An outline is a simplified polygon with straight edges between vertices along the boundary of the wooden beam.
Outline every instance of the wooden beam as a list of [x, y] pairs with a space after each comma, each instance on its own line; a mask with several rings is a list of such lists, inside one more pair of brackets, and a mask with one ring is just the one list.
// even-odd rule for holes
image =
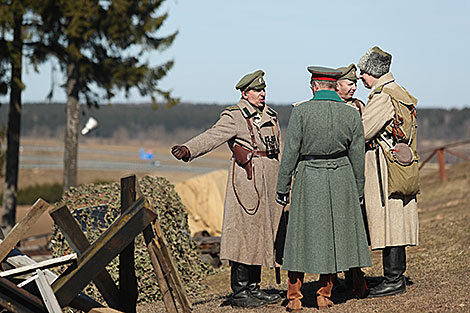
[[152, 221], [156, 219], [156, 214], [147, 208], [151, 205], [141, 196], [129, 209], [126, 213], [122, 215], [96, 240], [94, 244], [87, 249], [80, 258], [76, 268], [65, 273], [55, 281], [52, 287], [61, 306], [67, 306], [74, 297], [115, 257], [133, 240], [136, 235], [144, 230]]
[[161, 263], [162, 267], [166, 268], [169, 274], [169, 278], [171, 285], [175, 290], [176, 296], [185, 313], [192, 311], [191, 304], [189, 301], [179, 273], [172, 256], [168, 248], [168, 245], [158, 222], [157, 219], [154, 224], [156, 235], [156, 239], [154, 239], [154, 246], [157, 256]]
[[18, 287], [12, 282], [5, 278], [0, 278], [0, 307], [6, 308], [9, 312], [28, 313], [32, 313], [47, 312], [46, 308], [40, 299], [27, 291], [23, 289]]
[[[102, 307], [102, 305], [86, 295], [84, 293], [80, 292], [72, 301], [69, 306], [82, 311], [87, 312], [93, 308]], [[19, 267], [27, 265], [36, 264], [37, 262], [25, 255], [19, 250], [15, 248], [10, 253], [7, 258], [7, 263], [15, 267]], [[46, 275], [47, 279], [50, 284], [58, 278], [58, 276], [47, 269], [43, 271]]]
[[[76, 219], [72, 215], [66, 205], [50, 211], [50, 215], [70, 245], [78, 254], [80, 256], [90, 247], [90, 243], [82, 231]], [[93, 280], [97, 288], [102, 295], [109, 307], [118, 308], [119, 306], [119, 291], [112, 278], [104, 268]]]
[[154, 234], [151, 226], [149, 225], [144, 231], [144, 236], [147, 247], [148, 252], [150, 256], [154, 270], [156, 275], [157, 281], [167, 313], [178, 313], [172, 289], [171, 288], [167, 279], [169, 273], [163, 269], [154, 247]]
[[33, 224], [38, 220], [40, 216], [52, 206], [43, 200], [39, 198], [33, 205], [31, 208], [21, 220], [11, 230], [0, 245], [0, 260], [1, 262], [18, 243], [30, 229]]
[[45, 305], [49, 313], [62, 313], [62, 310], [53, 292], [51, 287], [47, 281], [45, 276], [43, 272], [42, 271], [38, 269], [36, 272], [37, 279], [36, 280], [37, 285], [40, 292]]
[[[135, 249], [133, 239], [130, 244], [123, 250], [119, 256], [119, 282], [120, 302], [119, 309], [127, 313], [135, 313], [136, 309], [138, 294], [137, 278], [135, 272], [134, 251]], [[125, 214], [127, 210], [136, 201], [136, 178], [135, 174], [121, 179], [121, 214]]]
[[71, 254], [56, 258], [47, 260], [33, 264], [24, 266], [22, 267], [16, 268], [2, 272], [0, 272], [0, 277], [12, 277], [36, 271], [38, 269], [45, 269], [69, 263], [75, 261], [77, 257], [76, 253]]

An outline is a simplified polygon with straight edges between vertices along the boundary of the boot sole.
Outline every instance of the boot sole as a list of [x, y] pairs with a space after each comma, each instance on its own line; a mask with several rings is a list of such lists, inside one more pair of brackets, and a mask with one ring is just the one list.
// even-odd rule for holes
[[402, 289], [400, 290], [396, 290], [391, 292], [380, 294], [374, 294], [368, 293], [370, 294], [366, 297], [369, 298], [377, 298], [382, 297], [395, 295], [402, 294], [406, 292], [406, 289]]

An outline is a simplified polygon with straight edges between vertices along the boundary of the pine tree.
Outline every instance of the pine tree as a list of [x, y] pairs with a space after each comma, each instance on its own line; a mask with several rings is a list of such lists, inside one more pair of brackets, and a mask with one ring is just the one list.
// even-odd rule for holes
[[22, 61], [24, 54], [23, 48], [29, 30], [33, 23], [33, 9], [37, 3], [33, 0], [10, 0], [1, 2], [0, 9], [0, 94], [6, 95], [9, 91], [9, 109], [7, 127], [7, 139], [6, 162], [5, 181], [3, 193], [3, 205], [1, 225], [6, 235], [16, 222], [16, 212], [19, 159], [20, 131], [21, 127], [21, 108], [22, 106], [21, 95], [24, 86], [22, 82]]
[[163, 0], [73, 0], [43, 0], [44, 4], [40, 13], [42, 20], [41, 36], [42, 40], [35, 45], [35, 60], [39, 62], [45, 61], [52, 56], [56, 58], [66, 76], [67, 108], [64, 161], [64, 190], [77, 184], [77, 160], [80, 105], [81, 98], [89, 107], [96, 107], [103, 98], [96, 89], [105, 90], [104, 98], [111, 99], [117, 90], [124, 90], [127, 97], [131, 88], [137, 88], [141, 95], [149, 97], [156, 108], [160, 98], [167, 105], [174, 105], [178, 100], [172, 98], [170, 92], [158, 89], [158, 81], [166, 75], [173, 65], [173, 61], [168, 61], [158, 66], [152, 67], [143, 58], [145, 52], [151, 50], [162, 50], [171, 45], [177, 33], [161, 37], [155, 35], [166, 19], [168, 14], [157, 15]]

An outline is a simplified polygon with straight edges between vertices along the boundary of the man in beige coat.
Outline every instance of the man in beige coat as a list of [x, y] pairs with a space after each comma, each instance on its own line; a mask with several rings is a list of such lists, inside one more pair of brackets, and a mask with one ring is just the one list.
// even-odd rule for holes
[[[365, 184], [364, 197], [369, 229], [371, 249], [382, 249], [384, 278], [380, 284], [370, 289], [370, 297], [377, 297], [391, 295], [406, 292], [406, 283], [404, 275], [406, 268], [406, 260], [405, 247], [418, 245], [418, 220], [416, 195], [389, 194], [388, 190], [389, 174], [383, 148], [396, 145], [396, 139], [388, 130], [394, 121], [395, 111], [390, 94], [397, 95], [414, 106], [417, 101], [402, 87], [396, 83], [394, 77], [389, 71], [392, 56], [378, 47], [373, 47], [359, 60], [358, 67], [361, 71], [359, 76], [365, 87], [371, 90], [367, 104], [362, 115], [366, 145], [365, 170]], [[413, 146], [416, 147], [416, 136], [413, 136]]]
[[268, 294], [260, 290], [261, 266], [273, 267], [282, 260], [276, 260], [276, 255], [283, 255], [276, 252], [275, 241], [283, 209], [276, 201], [276, 180], [279, 167], [279, 153], [280, 131], [276, 112], [265, 104], [265, 82], [263, 78], [264, 71], [258, 70], [243, 77], [234, 88], [241, 91], [241, 97], [238, 104], [227, 108], [221, 113], [220, 118], [213, 127], [185, 143], [172, 147], [172, 152], [175, 157], [187, 162], [215, 149], [226, 142], [233, 153], [232, 161], [230, 165], [225, 200], [221, 242], [220, 258], [229, 260], [231, 265], [231, 285], [233, 292], [230, 304], [237, 307], [257, 307], [280, 301], [279, 294]]

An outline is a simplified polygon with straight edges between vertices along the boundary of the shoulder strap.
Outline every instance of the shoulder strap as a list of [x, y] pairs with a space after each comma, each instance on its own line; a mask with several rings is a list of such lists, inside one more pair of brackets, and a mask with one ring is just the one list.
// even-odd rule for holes
[[250, 133], [250, 137], [254, 150], [258, 150], [258, 149], [255, 138], [252, 125], [249, 117], [247, 118], [245, 118]]
[[362, 115], [362, 108], [361, 101], [358, 99], [354, 99], [353, 104], [354, 102], [354, 104], [357, 108], [359, 111], [361, 117]]

